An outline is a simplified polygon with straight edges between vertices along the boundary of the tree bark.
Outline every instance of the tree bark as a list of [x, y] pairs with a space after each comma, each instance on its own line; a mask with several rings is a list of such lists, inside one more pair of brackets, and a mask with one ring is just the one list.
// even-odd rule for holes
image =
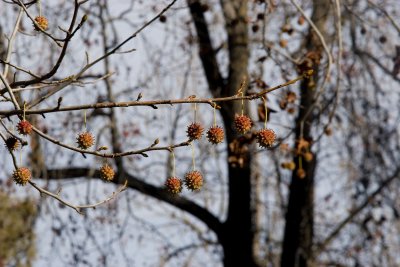
[[[242, 148], [247, 144], [242, 144], [238, 141], [238, 137], [233, 129], [232, 125], [235, 114], [241, 112], [241, 106], [240, 102], [223, 104], [221, 112], [226, 132], [226, 142], [228, 154], [228, 174], [229, 187], [228, 216], [222, 227], [218, 237], [224, 252], [224, 266], [258, 266], [253, 256], [253, 245], [254, 231], [252, 221], [251, 198], [251, 171], [250, 167], [251, 157], [250, 152], [242, 153]], [[247, 72], [249, 59], [248, 40], [248, 26], [246, 21], [248, 1], [236, 0], [220, 0], [225, 20], [225, 27], [228, 37], [229, 63], [229, 74], [226, 80], [223, 80], [211, 41], [207, 24], [202, 11], [200, 2], [196, 0], [188, 0], [189, 5], [199, 40], [199, 54], [209, 87], [214, 96], [230, 96], [236, 94], [242, 83], [248, 76]], [[233, 158], [242, 160], [240, 164], [236, 161], [229, 161]], [[235, 149], [229, 144], [236, 144]]]
[[[294, 156], [294, 161], [297, 165], [292, 174], [292, 178], [289, 190], [289, 198], [285, 222], [285, 227], [281, 259], [281, 267], [305, 267], [310, 266], [313, 259], [312, 249], [313, 241], [314, 211], [314, 184], [316, 161], [316, 155], [309, 163], [302, 159], [302, 166], [306, 173], [305, 178], [300, 178], [298, 174], [299, 162], [299, 156]], [[311, 85], [313, 80], [317, 83], [319, 66], [317, 62], [313, 62], [314, 75], [309, 79], [305, 79], [301, 84], [301, 95], [299, 115], [296, 121], [296, 141], [304, 139], [312, 143], [312, 134], [311, 130], [314, 123], [314, 119], [313, 114], [308, 111], [314, 101], [316, 89]], [[313, 0], [313, 7], [312, 20], [320, 31], [324, 32], [325, 25], [328, 18], [330, 0]], [[321, 55], [323, 51], [320, 41], [310, 26], [310, 31], [306, 40], [305, 45], [306, 51]], [[301, 129], [301, 121], [303, 124], [303, 129]]]

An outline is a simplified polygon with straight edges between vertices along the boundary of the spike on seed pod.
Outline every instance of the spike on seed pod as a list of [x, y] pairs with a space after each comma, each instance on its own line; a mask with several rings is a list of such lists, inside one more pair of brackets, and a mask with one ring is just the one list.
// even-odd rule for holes
[[202, 174], [198, 171], [191, 171], [187, 173], [186, 174], [184, 179], [185, 185], [189, 190], [193, 191], [200, 190], [203, 184], [203, 179]]
[[19, 134], [24, 135], [29, 135], [32, 131], [32, 126], [28, 121], [24, 120], [21, 120], [17, 125], [17, 130]]
[[110, 165], [106, 164], [104, 164], [100, 169], [100, 174], [101, 178], [107, 181], [109, 181], [113, 180], [115, 173], [113, 169]]
[[[34, 24], [34, 27], [36, 31], [40, 31], [41, 28], [43, 31], [46, 31], [48, 28], [48, 21], [46, 17], [42, 16], [38, 16], [34, 18], [35, 22], [39, 25], [37, 26]], [[39, 30], [38, 26], [40, 27], [40, 28]]]
[[13, 171], [12, 178], [16, 184], [21, 185], [26, 185], [31, 178], [31, 173], [29, 169], [25, 167], [21, 167]]
[[242, 134], [244, 134], [250, 130], [252, 126], [252, 121], [248, 116], [244, 115], [236, 115], [235, 118], [234, 122], [235, 124], [236, 131]]
[[182, 180], [177, 177], [170, 177], [166, 179], [165, 184], [164, 184], [168, 192], [172, 193], [170, 194], [176, 194], [174, 195], [181, 193], [183, 187], [182, 184]]
[[207, 138], [210, 143], [214, 144], [218, 144], [222, 142], [223, 142], [224, 136], [224, 132], [223, 128], [222, 128], [218, 126], [214, 126], [216, 127], [211, 127], [207, 132]]
[[89, 132], [83, 132], [79, 134], [76, 139], [77, 139], [77, 143], [79, 148], [83, 149], [87, 149], [91, 147], [94, 143], [94, 139], [93, 135]]
[[259, 145], [259, 146], [263, 148], [267, 148], [272, 146], [276, 138], [276, 135], [274, 131], [270, 129], [263, 129], [259, 131], [256, 136], [257, 140], [257, 142]]
[[193, 123], [189, 125], [187, 129], [187, 135], [190, 140], [199, 140], [202, 136], [204, 129], [199, 123]]
[[15, 151], [19, 146], [20, 145], [18, 139], [12, 136], [11, 136], [7, 138], [5, 142], [6, 147], [11, 151]]

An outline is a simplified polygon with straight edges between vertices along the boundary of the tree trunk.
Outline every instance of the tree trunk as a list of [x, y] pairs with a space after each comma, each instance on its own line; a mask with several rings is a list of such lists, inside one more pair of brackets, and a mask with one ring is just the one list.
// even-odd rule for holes
[[[312, 249], [313, 241], [314, 209], [314, 181], [316, 162], [316, 156], [309, 162], [299, 158], [299, 156], [295, 156], [296, 168], [293, 172], [290, 186], [288, 206], [285, 221], [286, 222], [282, 249], [281, 262], [281, 267], [305, 267], [310, 266], [313, 260]], [[303, 139], [312, 143], [312, 137], [311, 128], [314, 122], [312, 112], [307, 115], [309, 107], [313, 104], [316, 90], [312, 84], [314, 80], [317, 83], [319, 59], [312, 58], [314, 72], [314, 76], [309, 79], [305, 79], [301, 85], [301, 95], [299, 115], [296, 121], [296, 141]], [[314, 11], [311, 18], [319, 30], [323, 32], [328, 17], [330, 2], [329, 0], [313, 0]], [[311, 27], [305, 45], [307, 51], [313, 53], [318, 56], [322, 54], [323, 50], [320, 41]], [[306, 174], [305, 178], [300, 178], [298, 174], [299, 159]], [[303, 122], [303, 129], [301, 129], [301, 122]]]
[[[251, 198], [251, 172], [250, 168], [251, 156], [243, 147], [248, 145], [240, 142], [232, 126], [235, 114], [241, 112], [241, 101], [222, 103], [221, 115], [223, 119], [226, 136], [226, 142], [228, 153], [228, 169], [229, 195], [227, 220], [217, 235], [224, 252], [224, 267], [241, 266], [252, 267], [257, 265], [253, 255], [253, 243], [254, 231], [252, 221]], [[248, 1], [238, 0], [220, 0], [225, 20], [225, 27], [228, 37], [229, 63], [229, 74], [226, 80], [222, 78], [205, 19], [199, 0], [188, 0], [190, 10], [196, 29], [199, 42], [199, 54], [211, 93], [216, 97], [223, 97], [235, 95], [243, 82], [248, 77], [248, 63], [249, 59], [248, 40], [247, 9]]]

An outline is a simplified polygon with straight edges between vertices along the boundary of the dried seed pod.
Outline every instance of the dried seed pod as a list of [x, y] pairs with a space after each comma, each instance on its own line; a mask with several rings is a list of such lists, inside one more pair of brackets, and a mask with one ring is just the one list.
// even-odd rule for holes
[[290, 170], [294, 170], [296, 166], [296, 164], [292, 161], [288, 161], [290, 162], [283, 162], [281, 165], [282, 168]]
[[274, 131], [270, 129], [263, 129], [259, 131], [256, 136], [257, 140], [257, 142], [259, 145], [259, 146], [263, 148], [267, 148], [272, 146], [276, 138], [276, 135]]
[[236, 115], [234, 120], [236, 131], [242, 134], [244, 134], [250, 130], [253, 124], [252, 121], [248, 116], [244, 115]]
[[186, 186], [189, 190], [193, 191], [200, 190], [203, 184], [203, 179], [202, 174], [198, 171], [191, 171], [187, 173], [186, 174], [184, 180]]
[[191, 123], [187, 128], [187, 135], [190, 140], [197, 140], [201, 139], [204, 129], [199, 123]]
[[91, 147], [94, 143], [94, 139], [93, 135], [89, 132], [83, 132], [79, 134], [78, 133], [77, 139], [76, 137], [77, 141], [78, 147], [85, 150]]
[[182, 184], [182, 180], [177, 177], [168, 177], [165, 182], [165, 186], [168, 192], [172, 193], [173, 194], [177, 194], [181, 193], [183, 187]]
[[224, 136], [224, 132], [223, 128], [222, 128], [218, 126], [214, 126], [216, 127], [211, 127], [207, 132], [207, 138], [210, 143], [214, 144], [218, 144], [222, 142], [223, 142]]
[[36, 31], [40, 31], [41, 28], [44, 32], [45, 31], [48, 29], [48, 21], [46, 17], [42, 16], [38, 16], [34, 18], [35, 22], [39, 25], [40, 29], [34, 24], [34, 27]]
[[110, 165], [106, 164], [104, 164], [100, 169], [100, 174], [101, 178], [107, 181], [110, 181], [114, 179], [115, 173], [113, 169]]
[[313, 154], [310, 152], [306, 152], [306, 154], [305, 152], [303, 156], [305, 160], [305, 161], [309, 162], [313, 160]]
[[16, 184], [21, 185], [26, 185], [31, 178], [31, 173], [29, 169], [25, 167], [21, 167], [13, 171], [12, 178]]
[[7, 138], [5, 142], [6, 147], [11, 151], [15, 151], [19, 147], [20, 143], [17, 138], [16, 138], [12, 136], [11, 136]]
[[300, 168], [301, 169], [298, 169], [296, 173], [297, 175], [300, 179], [304, 179], [306, 177], [306, 173], [304, 169]]
[[32, 126], [28, 121], [24, 120], [21, 120], [17, 125], [17, 130], [19, 134], [24, 135], [29, 135], [32, 131]]

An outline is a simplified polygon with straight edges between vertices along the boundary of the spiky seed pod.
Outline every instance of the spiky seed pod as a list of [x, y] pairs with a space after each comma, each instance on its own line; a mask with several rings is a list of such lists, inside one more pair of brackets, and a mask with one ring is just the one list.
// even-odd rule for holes
[[298, 169], [296, 173], [299, 178], [302, 179], [306, 177], [306, 173], [304, 169], [300, 168], [301, 169]]
[[293, 91], [288, 91], [286, 95], [286, 99], [288, 103], [294, 103], [296, 101], [297, 97], [296, 93], [292, 92]]
[[214, 144], [218, 144], [222, 142], [223, 142], [224, 136], [224, 132], [223, 128], [222, 128], [218, 126], [214, 126], [216, 127], [211, 127], [207, 132], [207, 138], [210, 143]]
[[11, 136], [7, 138], [5, 142], [6, 147], [11, 151], [15, 151], [19, 146], [20, 144], [17, 138], [16, 138], [12, 136]]
[[15, 183], [19, 185], [26, 185], [31, 178], [31, 173], [29, 169], [25, 167], [21, 167], [13, 171], [12, 177]]
[[257, 142], [259, 145], [259, 146], [263, 148], [267, 148], [272, 146], [276, 138], [276, 135], [274, 131], [270, 129], [263, 129], [259, 131], [256, 136], [257, 140]]
[[306, 152], [306, 154], [305, 152], [303, 156], [305, 160], [305, 161], [309, 162], [313, 160], [313, 154], [310, 152]]
[[202, 136], [204, 129], [199, 123], [192, 123], [188, 126], [187, 131], [187, 135], [190, 140], [199, 140]]
[[281, 39], [279, 42], [280, 47], [285, 48], [286, 48], [288, 44], [288, 40], [284, 39]]
[[298, 19], [297, 23], [300, 25], [303, 25], [305, 21], [305, 20], [304, 16], [300, 16]]
[[21, 120], [17, 125], [17, 130], [19, 134], [24, 135], [29, 135], [32, 131], [32, 126], [28, 121], [24, 120]]
[[[48, 21], [46, 17], [42, 16], [37, 16], [36, 18], [35, 16], [35, 21], [39, 26], [42, 30], [46, 31], [48, 28]], [[34, 23], [34, 27], [36, 31], [40, 31], [40, 30]]]
[[306, 140], [303, 138], [302, 138], [297, 141], [297, 145], [296, 149], [298, 154], [305, 153], [309, 150], [310, 146], [310, 142]]
[[203, 184], [203, 179], [202, 174], [198, 171], [191, 171], [187, 173], [186, 174], [184, 179], [185, 185], [190, 191], [200, 190]]
[[261, 27], [257, 24], [253, 24], [252, 26], [252, 30], [255, 34], [259, 29]]
[[83, 149], [87, 149], [91, 147], [94, 143], [94, 139], [93, 135], [89, 132], [83, 132], [79, 134], [76, 139], [77, 139], [77, 143], [79, 148]]
[[287, 107], [288, 103], [286, 99], [282, 99], [279, 104], [280, 108], [283, 110], [285, 110]]
[[242, 134], [244, 134], [250, 130], [253, 124], [251, 119], [248, 116], [244, 115], [236, 115], [235, 118], [234, 122], [235, 124], [236, 131]]
[[288, 161], [290, 162], [283, 162], [281, 165], [282, 168], [290, 170], [294, 170], [296, 166], [296, 164], [292, 161]]
[[290, 161], [289, 163], [288, 161], [288, 166], [287, 166], [289, 170], [293, 170], [292, 171], [296, 168], [296, 164], [292, 161]]
[[332, 134], [332, 129], [329, 127], [327, 127], [324, 132], [326, 134], [324, 135], [331, 136]]
[[113, 180], [115, 173], [113, 169], [110, 165], [106, 164], [104, 164], [100, 169], [100, 174], [101, 178], [107, 181], [109, 181]]
[[167, 17], [163, 15], [162, 14], [159, 18], [160, 22], [165, 23], [167, 21]]
[[183, 187], [182, 184], [182, 180], [177, 177], [168, 177], [165, 182], [165, 186], [168, 192], [169, 192], [172, 194], [177, 194], [181, 193]]

